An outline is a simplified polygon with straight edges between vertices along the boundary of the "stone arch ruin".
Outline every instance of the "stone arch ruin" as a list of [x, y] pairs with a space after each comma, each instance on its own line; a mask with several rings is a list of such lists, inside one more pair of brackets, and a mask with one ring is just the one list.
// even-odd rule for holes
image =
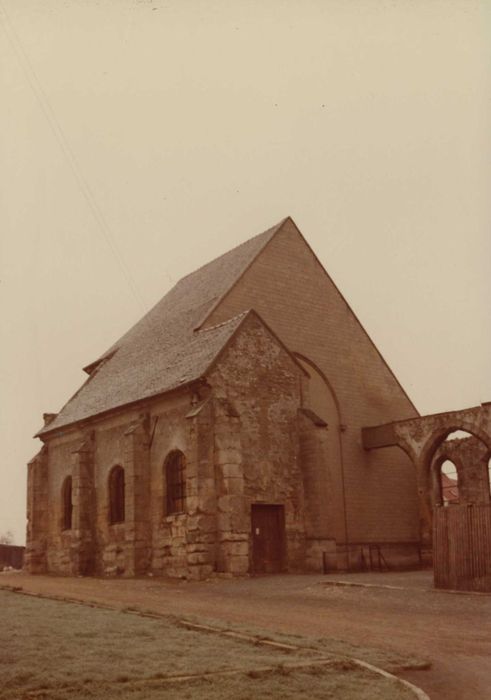
[[[468, 590], [491, 590], [491, 501], [489, 489], [488, 462], [491, 455], [491, 401], [473, 408], [421, 417], [363, 429], [362, 433], [364, 449], [372, 450], [390, 446], [398, 446], [410, 456], [416, 470], [420, 508], [421, 539], [429, 546], [433, 543], [435, 586]], [[459, 503], [446, 508], [435, 502], [435, 466], [442, 463], [445, 457], [455, 462], [459, 473]], [[455, 431], [465, 431], [470, 437], [445, 443], [446, 438]]]

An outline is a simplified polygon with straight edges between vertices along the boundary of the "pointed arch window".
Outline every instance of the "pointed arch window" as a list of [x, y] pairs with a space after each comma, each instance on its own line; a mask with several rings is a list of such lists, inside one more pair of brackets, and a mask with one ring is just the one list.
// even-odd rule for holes
[[72, 499], [72, 476], [65, 477], [62, 487], [62, 530], [72, 530], [72, 525], [73, 504]]
[[459, 495], [458, 472], [455, 464], [451, 461], [447, 459], [441, 464], [439, 469], [440, 487], [441, 503], [446, 506], [459, 503]]
[[109, 475], [108, 485], [109, 497], [109, 518], [110, 524], [124, 522], [125, 518], [125, 480], [124, 469], [118, 465], [113, 467]]
[[186, 467], [184, 454], [178, 450], [173, 450], [167, 457], [164, 464], [164, 472], [166, 487], [166, 514], [170, 515], [175, 513], [184, 512], [186, 507]]

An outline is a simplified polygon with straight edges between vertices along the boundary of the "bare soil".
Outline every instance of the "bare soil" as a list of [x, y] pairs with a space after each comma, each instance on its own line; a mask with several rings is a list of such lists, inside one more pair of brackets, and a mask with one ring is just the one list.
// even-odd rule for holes
[[[154, 578], [132, 579], [67, 578], [8, 573], [0, 575], [0, 585], [20, 586], [26, 591], [96, 602], [116, 607], [135, 606], [156, 612], [242, 625], [303, 637], [330, 637], [361, 645], [390, 648], [401, 653], [428, 657], [432, 663], [431, 670], [407, 672], [399, 675], [424, 689], [435, 700], [487, 700], [491, 695], [491, 596], [472, 594], [453, 594], [432, 589], [430, 572], [338, 576], [290, 575], [228, 580], [218, 579], [197, 583], [173, 581]], [[371, 586], [330, 585], [340, 580]]]

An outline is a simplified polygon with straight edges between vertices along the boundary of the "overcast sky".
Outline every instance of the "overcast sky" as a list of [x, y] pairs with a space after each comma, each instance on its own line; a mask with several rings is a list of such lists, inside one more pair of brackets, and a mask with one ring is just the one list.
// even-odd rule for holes
[[58, 411], [85, 378], [81, 369], [105, 350], [175, 283], [181, 276], [291, 214], [422, 414], [466, 407], [491, 399], [491, 279], [490, 130], [491, 2], [472, 0], [349, 0], [236, 0], [0, 0], [0, 51], [1, 411], [0, 532], [13, 529], [17, 543], [24, 542], [26, 463], [41, 446], [32, 436], [42, 423], [42, 412]]

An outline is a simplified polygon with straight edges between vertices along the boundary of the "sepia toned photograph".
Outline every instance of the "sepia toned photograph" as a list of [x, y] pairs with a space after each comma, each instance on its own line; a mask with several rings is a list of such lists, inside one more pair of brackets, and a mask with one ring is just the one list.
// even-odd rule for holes
[[1, 315], [0, 622], [0, 700], [487, 700], [491, 693], [491, 2], [481, 0], [0, 0], [0, 311]]

